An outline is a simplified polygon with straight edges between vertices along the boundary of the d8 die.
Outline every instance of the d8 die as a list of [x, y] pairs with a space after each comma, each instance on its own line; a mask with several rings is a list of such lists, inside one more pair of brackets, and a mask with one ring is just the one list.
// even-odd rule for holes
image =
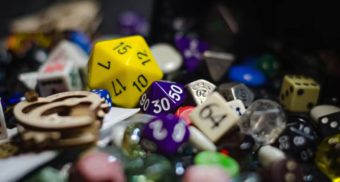
[[189, 139], [189, 135], [190, 135], [188, 127], [185, 122], [174, 115], [170, 114], [171, 115], [157, 117], [149, 121], [144, 127], [142, 143], [147, 143], [146, 141], [152, 142], [156, 148], [152, 149], [164, 154], [175, 154], [180, 146]]
[[207, 99], [204, 103], [198, 106], [194, 109], [190, 115], [189, 115], [194, 125], [196, 125], [211, 141], [215, 142], [231, 129], [237, 122], [239, 116], [234, 112], [221, 95], [214, 91]]
[[137, 105], [140, 97], [151, 84], [153, 82], [159, 80], [163, 77], [163, 74], [157, 63], [151, 53], [144, 39], [140, 36], [132, 36], [106, 41], [98, 42], [94, 46], [90, 60], [88, 64], [89, 70], [88, 86], [92, 89], [100, 88], [107, 89], [111, 94], [113, 104], [124, 107], [133, 107]]
[[109, 105], [110, 109], [112, 106], [111, 97], [109, 92], [107, 90], [103, 89], [94, 89], [90, 91], [93, 93], [95, 93], [100, 96], [100, 98], [104, 99], [105, 103]]
[[287, 75], [284, 78], [281, 89], [280, 96], [280, 101], [282, 105], [284, 105], [287, 110], [295, 112], [305, 112], [309, 110], [314, 106], [316, 105], [319, 95], [320, 87], [313, 79], [301, 76]]
[[151, 87], [142, 95], [139, 105], [142, 111], [146, 113], [151, 114], [157, 115], [164, 114], [174, 111], [180, 106], [183, 104], [186, 98], [186, 94], [183, 86], [179, 84], [173, 82], [163, 81], [157, 81], [152, 83]]
[[247, 107], [253, 102], [254, 98], [254, 93], [245, 85], [241, 83], [224, 83], [226, 84], [221, 84], [218, 88], [218, 92], [225, 98], [229, 101], [238, 99], [242, 101], [245, 106]]

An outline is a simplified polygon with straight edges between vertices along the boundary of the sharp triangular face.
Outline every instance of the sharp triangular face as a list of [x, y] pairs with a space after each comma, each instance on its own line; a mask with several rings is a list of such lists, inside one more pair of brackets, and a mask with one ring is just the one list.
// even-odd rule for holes
[[234, 60], [234, 56], [230, 54], [217, 52], [207, 51], [204, 54], [205, 61], [210, 75], [213, 80], [215, 81], [219, 81], [227, 71]]

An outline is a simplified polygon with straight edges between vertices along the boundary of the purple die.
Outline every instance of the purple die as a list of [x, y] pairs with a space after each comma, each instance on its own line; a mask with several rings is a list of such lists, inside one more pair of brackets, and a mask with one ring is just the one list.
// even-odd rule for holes
[[186, 68], [189, 72], [193, 72], [197, 70], [202, 63], [203, 59], [203, 54], [209, 47], [207, 43], [197, 39], [190, 38], [181, 34], [177, 34], [175, 37], [175, 42], [176, 46], [180, 51], [182, 54], [184, 58], [184, 63]]
[[124, 35], [129, 35], [140, 34], [144, 36], [147, 36], [149, 31], [149, 24], [145, 18], [145, 17], [138, 13], [134, 11], [124, 11], [119, 15], [118, 22], [120, 30], [120, 33]]
[[91, 92], [96, 94], [100, 96], [100, 98], [104, 99], [105, 103], [109, 105], [110, 109], [112, 106], [112, 102], [110, 94], [106, 89], [95, 89], [91, 90]]
[[[163, 154], [169, 154], [167, 155], [175, 154], [180, 146], [188, 140], [190, 135], [188, 127], [183, 120], [172, 114], [167, 115], [158, 116], [149, 121], [145, 126], [143, 131], [143, 135], [142, 144], [144, 148], [146, 146], [145, 143], [152, 143], [153, 148], [152, 150], [156, 151]], [[147, 149], [151, 148], [146, 147]]]
[[166, 114], [174, 112], [175, 110], [183, 104], [187, 96], [187, 95], [183, 86], [183, 85], [174, 82], [164, 81], [156, 81], [151, 84], [151, 85], [147, 90], [141, 97], [139, 104], [140, 107], [142, 111], [149, 114], [158, 115]]

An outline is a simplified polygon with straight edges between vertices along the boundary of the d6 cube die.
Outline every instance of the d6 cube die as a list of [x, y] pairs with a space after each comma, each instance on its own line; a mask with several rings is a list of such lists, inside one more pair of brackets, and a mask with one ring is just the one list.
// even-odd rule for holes
[[314, 106], [316, 105], [319, 96], [320, 86], [312, 79], [307, 77], [301, 76], [290, 75], [286, 75], [283, 80], [283, 81], [280, 94], [280, 101], [281, 103], [287, 110], [295, 112], [305, 112], [309, 110]]
[[112, 106], [111, 97], [109, 92], [107, 90], [103, 89], [94, 89], [90, 91], [93, 93], [95, 93], [100, 96], [100, 98], [104, 99], [105, 103], [109, 105], [110, 109]]

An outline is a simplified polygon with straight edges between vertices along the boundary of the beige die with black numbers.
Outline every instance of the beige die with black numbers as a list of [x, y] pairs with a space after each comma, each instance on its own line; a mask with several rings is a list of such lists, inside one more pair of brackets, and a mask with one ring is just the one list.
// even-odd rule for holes
[[281, 89], [280, 96], [280, 101], [281, 103], [286, 109], [290, 111], [301, 112], [306, 112], [313, 108], [317, 103], [318, 97], [319, 97], [320, 87], [318, 83], [316, 82], [311, 78], [305, 77], [303, 76], [289, 75], [284, 76], [284, 77]]

